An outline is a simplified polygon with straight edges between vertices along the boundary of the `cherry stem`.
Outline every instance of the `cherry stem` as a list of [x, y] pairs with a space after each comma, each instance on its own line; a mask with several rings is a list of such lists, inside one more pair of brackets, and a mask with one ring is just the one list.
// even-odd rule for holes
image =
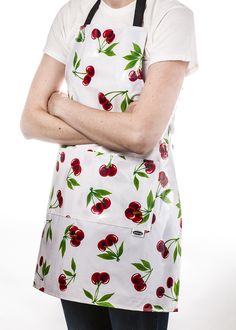
[[176, 301], [178, 300], [165, 294], [163, 295], [175, 301]]
[[78, 75], [76, 71], [72, 71], [74, 74], [76, 76], [82, 80], [84, 79]]
[[147, 275], [148, 275], [145, 281], [145, 284], [147, 282], [150, 276], [152, 271], [153, 271], [153, 267], [144, 277]]
[[38, 274], [41, 280], [45, 279], [40, 275], [38, 271], [36, 273]]

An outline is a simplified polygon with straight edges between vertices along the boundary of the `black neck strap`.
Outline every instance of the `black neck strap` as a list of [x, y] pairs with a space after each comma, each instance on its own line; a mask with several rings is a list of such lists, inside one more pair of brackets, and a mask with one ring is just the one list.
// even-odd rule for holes
[[[135, 12], [134, 15], [133, 22], [133, 26], [142, 26], [144, 13], [146, 6], [146, 0], [136, 0]], [[95, 14], [99, 7], [101, 0], [97, 0], [96, 2], [90, 10], [86, 19], [84, 25], [90, 24]]]

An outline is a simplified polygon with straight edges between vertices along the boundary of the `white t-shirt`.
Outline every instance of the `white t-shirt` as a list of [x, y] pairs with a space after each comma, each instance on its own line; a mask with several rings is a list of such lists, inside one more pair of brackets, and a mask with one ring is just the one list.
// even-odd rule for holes
[[[143, 26], [148, 29], [148, 34], [145, 49], [144, 65], [143, 68], [145, 74], [149, 65], [155, 62], [169, 60], [180, 60], [189, 61], [186, 74], [187, 76], [198, 69], [198, 62], [196, 44], [194, 17], [192, 10], [184, 4], [176, 0], [147, 0], [143, 21]], [[43, 51], [44, 52], [65, 64], [67, 56], [72, 48], [80, 26], [84, 24], [86, 18], [91, 8], [97, 0], [70, 0], [63, 5], [58, 11], [51, 25]], [[108, 5], [102, 0], [90, 24], [104, 24], [104, 19], [111, 20], [113, 26], [128, 26], [133, 24], [133, 20], [136, 1], [135, 0], [123, 7], [119, 8], [113, 8]]]

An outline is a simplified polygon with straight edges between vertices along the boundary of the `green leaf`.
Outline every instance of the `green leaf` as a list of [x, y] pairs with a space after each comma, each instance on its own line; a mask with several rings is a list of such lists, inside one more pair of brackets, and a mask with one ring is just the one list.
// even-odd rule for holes
[[46, 264], [46, 260], [43, 264], [42, 269], [42, 273], [44, 277], [45, 274]]
[[73, 187], [69, 180], [65, 180], [67, 181], [67, 184], [68, 188], [69, 188], [73, 190]]
[[67, 226], [64, 233], [65, 235], [69, 232], [70, 228], [73, 224], [71, 224]]
[[65, 253], [66, 247], [66, 243], [65, 239], [63, 239], [60, 244], [59, 250], [61, 250], [62, 256], [63, 257]]
[[54, 191], [54, 186], [53, 186], [50, 197], [50, 201], [51, 203], [52, 199]]
[[179, 255], [181, 256], [181, 247], [178, 241], [177, 246]]
[[72, 272], [68, 271], [64, 269], [63, 268], [64, 273], [68, 276], [73, 276]]
[[105, 52], [110, 51], [120, 42], [117, 42], [112, 44], [103, 51], [107, 51]]
[[88, 291], [84, 289], [83, 290], [85, 294], [88, 298], [93, 299], [93, 295]]
[[99, 306], [108, 307], [114, 307], [111, 303], [107, 302], [97, 302], [98, 307]]
[[77, 63], [76, 62], [75, 70], [77, 70], [80, 65], [81, 60], [79, 59]]
[[147, 197], [147, 204], [148, 210], [151, 210], [153, 206], [153, 194], [151, 189]]
[[151, 265], [150, 264], [147, 260], [141, 259], [140, 259], [145, 267], [149, 269], [151, 269]]
[[123, 56], [123, 58], [129, 61], [132, 61], [138, 59], [136, 58], [140, 56], [138, 54], [136, 55], [129, 55]]
[[106, 294], [100, 298], [97, 302], [102, 302], [107, 300], [111, 298], [110, 297], [115, 293], [109, 293], [111, 294]]
[[147, 222], [147, 221], [149, 218], [150, 214], [149, 213], [144, 216], [142, 221], [140, 222], [143, 223]]
[[132, 56], [133, 55], [135, 58], [139, 58], [140, 56], [140, 54], [135, 51], [131, 50], [133, 51], [130, 52]]
[[126, 98], [124, 98], [121, 103], [121, 111], [124, 112], [125, 111], [127, 107], [127, 103]]
[[130, 61], [125, 67], [124, 70], [126, 70], [134, 67], [138, 60], [132, 60], [134, 61]]
[[112, 51], [108, 51], [104, 50], [103, 52], [108, 56], [115, 56], [116, 54]]
[[107, 253], [104, 253], [96, 255], [103, 259], [107, 260], [111, 260], [116, 259], [116, 257], [110, 254]]
[[146, 173], [142, 172], [137, 172], [137, 173], [139, 176], [149, 178], [149, 177]]
[[141, 55], [142, 55], [142, 51], [139, 45], [138, 44], [133, 42], [133, 46], [135, 51]]
[[137, 177], [135, 175], [133, 181], [135, 188], [136, 186], [137, 191], [139, 188], [139, 181]]
[[74, 68], [78, 59], [78, 55], [77, 52], [75, 52], [73, 62], [73, 66]]
[[93, 191], [102, 197], [103, 196], [104, 196], [112, 194], [112, 193], [106, 190], [102, 189], [98, 189], [96, 190]]
[[160, 194], [160, 198], [165, 202], [167, 203], [171, 203], [170, 199], [166, 196], [171, 192], [171, 189], [167, 189]]
[[154, 308], [158, 310], [163, 310], [163, 308], [159, 305], [153, 305]]
[[50, 268], [50, 265], [48, 265], [45, 269], [44, 275], [46, 276], [49, 272]]
[[52, 241], [52, 229], [50, 225], [50, 235], [49, 236]]
[[78, 181], [73, 178], [71, 178], [69, 179], [72, 185], [75, 186], [79, 186], [81, 185], [77, 182]]
[[87, 200], [86, 205], [87, 207], [90, 202], [92, 198], [92, 192], [90, 192], [87, 196]]
[[174, 263], [176, 261], [178, 250], [176, 245], [173, 255]]
[[176, 298], [178, 298], [179, 292], [179, 279], [178, 281], [174, 283], [174, 291]]
[[132, 263], [132, 265], [133, 265], [138, 269], [142, 271], [146, 271], [147, 269], [143, 264], [139, 263]]
[[123, 253], [123, 251], [124, 241], [123, 241], [120, 246], [118, 250], [118, 257], [120, 257]]
[[76, 264], [74, 260], [74, 258], [72, 258], [71, 263], [71, 267], [73, 271], [74, 273], [76, 269]]

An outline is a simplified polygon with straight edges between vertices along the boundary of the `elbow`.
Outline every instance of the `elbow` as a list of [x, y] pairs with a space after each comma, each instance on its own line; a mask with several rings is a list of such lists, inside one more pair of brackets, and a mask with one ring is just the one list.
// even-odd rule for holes
[[132, 152], [142, 155], [146, 155], [150, 153], [154, 148], [157, 141], [150, 137], [149, 131], [147, 127], [143, 127], [143, 124], [141, 127], [134, 132], [132, 139], [133, 140], [131, 144], [132, 146]]
[[20, 120], [19, 127], [22, 134], [25, 139], [30, 139], [32, 138], [31, 131], [31, 126], [30, 121], [27, 115], [25, 114], [23, 114]]

